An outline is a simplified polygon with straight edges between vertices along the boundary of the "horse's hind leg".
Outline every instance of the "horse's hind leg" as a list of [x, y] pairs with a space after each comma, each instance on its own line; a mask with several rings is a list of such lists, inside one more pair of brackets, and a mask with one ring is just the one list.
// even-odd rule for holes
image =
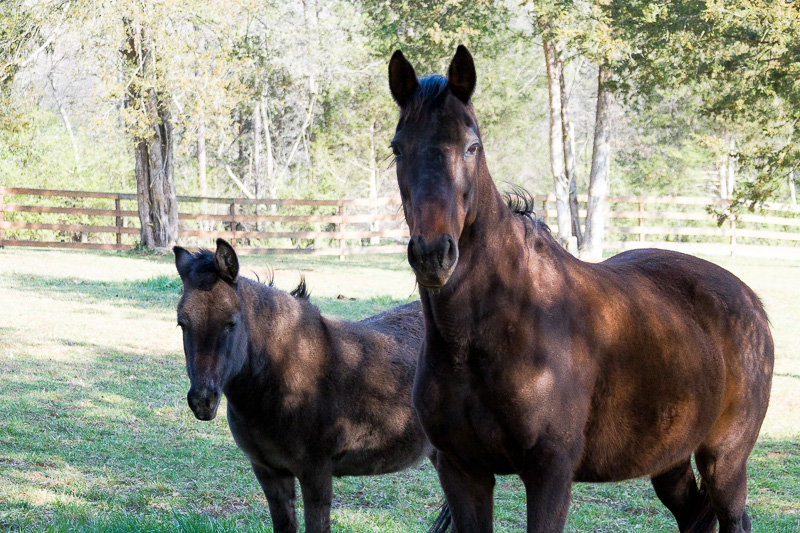
[[739, 449], [730, 450], [701, 448], [695, 455], [699, 471], [707, 488], [720, 526], [719, 533], [749, 533], [751, 529], [751, 523], [745, 509], [747, 492], [746, 463], [751, 447], [747, 447], [746, 451]]
[[290, 474], [281, 474], [254, 464], [252, 468], [264, 492], [267, 499], [273, 524], [274, 533], [297, 533], [298, 529], [296, 514], [296, 503], [295, 480], [294, 476]]
[[669, 470], [651, 478], [652, 484], [658, 497], [676, 518], [680, 532], [704, 533], [713, 532], [716, 524], [716, 520], [708, 495], [698, 489], [695, 477], [691, 467], [690, 459], [687, 459]]

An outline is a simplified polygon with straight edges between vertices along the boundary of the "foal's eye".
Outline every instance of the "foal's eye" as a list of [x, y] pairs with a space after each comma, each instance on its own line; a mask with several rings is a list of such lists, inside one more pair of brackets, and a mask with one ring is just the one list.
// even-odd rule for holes
[[471, 145], [470, 146], [467, 150], [467, 154], [470, 155], [475, 155], [478, 149], [479, 145], [480, 144], [476, 142]]

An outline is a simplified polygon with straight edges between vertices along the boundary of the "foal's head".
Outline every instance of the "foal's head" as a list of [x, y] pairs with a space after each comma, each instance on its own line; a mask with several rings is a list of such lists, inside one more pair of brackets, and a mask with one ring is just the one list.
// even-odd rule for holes
[[210, 420], [215, 417], [223, 389], [228, 379], [241, 369], [243, 362], [245, 336], [242, 331], [240, 311], [240, 300], [236, 288], [239, 266], [235, 250], [225, 241], [218, 238], [216, 254], [206, 250], [193, 254], [178, 246], [174, 247], [176, 266], [185, 288], [178, 304], [177, 320], [182, 330], [187, 369], [191, 384], [187, 397], [189, 406], [199, 420]]
[[472, 57], [464, 46], [459, 46], [449, 68], [447, 78], [432, 76], [418, 79], [414, 69], [399, 50], [394, 53], [389, 64], [389, 79], [392, 96], [400, 107], [400, 117], [391, 146], [395, 156], [398, 181], [405, 215], [411, 234], [407, 257], [421, 286], [438, 289], [445, 285], [455, 269], [459, 256], [458, 242], [463, 230], [474, 221], [477, 207], [478, 180], [485, 163], [480, 134], [470, 99], [476, 85], [476, 73]]

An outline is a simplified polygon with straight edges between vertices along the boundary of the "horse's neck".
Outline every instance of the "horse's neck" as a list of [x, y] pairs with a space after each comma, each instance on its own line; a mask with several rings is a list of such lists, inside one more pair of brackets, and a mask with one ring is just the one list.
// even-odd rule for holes
[[[478, 321], [502, 314], [492, 312], [493, 305], [503, 312], [502, 307], [509, 305], [508, 296], [522, 297], [533, 303], [551, 301], [564, 284], [567, 274], [575, 260], [531, 220], [511, 212], [495, 189], [495, 196], [481, 206], [480, 213], [459, 242], [460, 258], [450, 286], [438, 291], [427, 291], [422, 296], [423, 304], [428, 306], [430, 317], [444, 338], [452, 340], [460, 337], [464, 343], [470, 339], [462, 336], [465, 328], [476, 330], [483, 326]], [[479, 307], [482, 313], [475, 313]]]

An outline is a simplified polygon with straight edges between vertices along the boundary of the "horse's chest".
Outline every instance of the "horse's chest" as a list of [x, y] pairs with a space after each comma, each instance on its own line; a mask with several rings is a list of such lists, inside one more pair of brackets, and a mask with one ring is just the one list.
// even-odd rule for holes
[[459, 457], [466, 461], [483, 463], [497, 473], [510, 473], [523, 451], [505, 423], [496, 403], [492, 401], [491, 394], [485, 383], [466, 372], [455, 374], [437, 374], [428, 370], [419, 372], [414, 394], [415, 407], [428, 436], [435, 447], [447, 454]]

